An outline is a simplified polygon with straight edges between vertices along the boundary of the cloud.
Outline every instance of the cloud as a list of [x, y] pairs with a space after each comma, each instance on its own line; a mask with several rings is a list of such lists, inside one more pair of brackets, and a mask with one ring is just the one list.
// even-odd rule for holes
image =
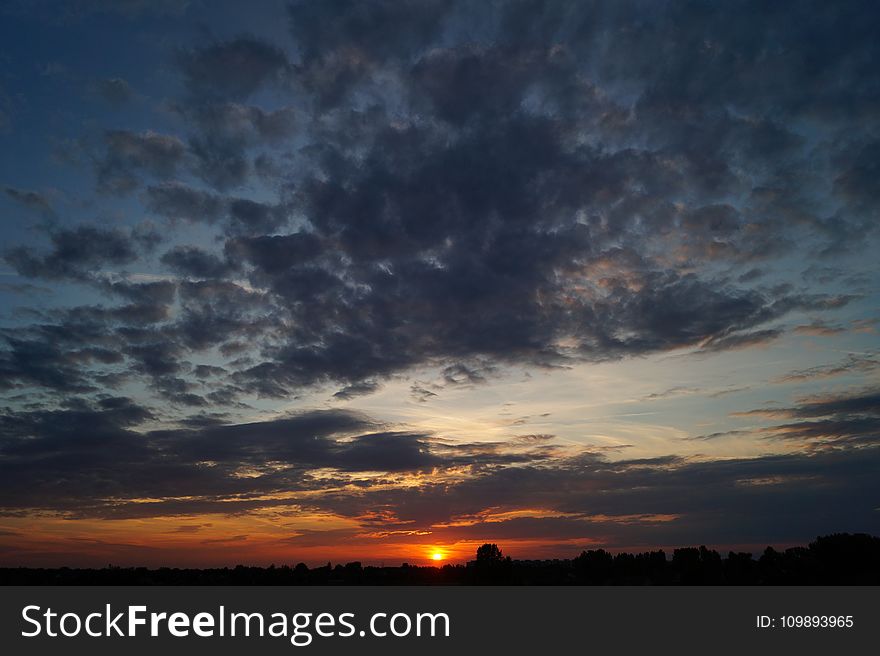
[[[5, 413], [0, 420], [4, 429], [0, 447], [4, 455], [4, 471], [19, 473], [6, 481], [4, 499], [20, 499], [17, 503], [77, 514], [77, 503], [83, 507], [82, 514], [118, 515], [107, 496], [131, 500], [129, 511], [139, 514], [136, 501], [140, 496], [161, 499], [183, 493], [195, 497], [191, 509], [182, 504], [180, 512], [196, 512], [205, 504], [218, 502], [228, 494], [248, 496], [275, 493], [294, 493], [356, 483], [353, 474], [389, 475], [429, 471], [437, 467], [485, 467], [542, 459], [551, 453], [542, 444], [545, 440], [490, 444], [455, 445], [442, 443], [427, 433], [385, 429], [378, 421], [356, 412], [339, 410], [311, 411], [271, 420], [244, 424], [203, 423], [180, 429], [132, 430], [155, 418], [155, 412], [123, 397], [108, 397], [94, 403], [72, 398], [63, 409]], [[24, 475], [33, 477], [30, 489], [16, 489]], [[150, 507], [151, 512], [163, 513], [171, 498]], [[315, 469], [331, 471], [331, 478], [314, 476]], [[257, 501], [245, 505], [256, 509], [264, 503]], [[14, 511], [14, 505], [5, 504], [6, 511]]]
[[791, 416], [802, 417], [809, 417], [868, 412], [875, 412], [880, 409], [880, 391], [867, 390], [864, 394], [852, 395], [808, 397], [802, 400], [801, 404], [795, 408], [789, 410]]
[[202, 221], [208, 223], [219, 221], [223, 207], [222, 199], [214, 194], [196, 189], [182, 183], [174, 181], [148, 187], [145, 193], [145, 203], [148, 209], [162, 216], [174, 220]]
[[350, 400], [357, 397], [371, 394], [381, 389], [381, 385], [376, 381], [363, 381], [361, 382], [346, 386], [333, 394], [333, 397], [340, 400]]
[[285, 224], [288, 219], [288, 213], [284, 205], [270, 205], [244, 198], [234, 198], [229, 201], [229, 215], [233, 229], [246, 233], [255, 233], [260, 234], [273, 232]]
[[296, 110], [292, 107], [284, 107], [268, 111], [256, 106], [230, 102], [193, 105], [183, 105], [176, 107], [177, 111], [207, 139], [208, 135], [218, 143], [225, 143], [242, 146], [257, 144], [272, 144], [283, 140], [295, 134], [296, 122]]
[[[164, 333], [161, 323], [169, 319], [171, 306], [177, 295], [177, 285], [169, 281], [141, 283], [90, 278], [90, 282], [104, 294], [127, 301], [121, 305], [84, 305], [48, 310], [43, 315], [44, 322], [3, 330], [2, 336], [7, 346], [0, 350], [0, 366], [4, 370], [4, 388], [11, 389], [23, 386], [34, 386], [40, 393], [54, 392], [60, 395], [55, 402], [64, 402], [64, 394], [112, 389], [134, 374], [158, 375], [162, 372], [177, 371], [173, 361], [181, 353], [174, 334]], [[160, 349], [167, 361], [164, 365], [153, 344], [164, 342]]]
[[[672, 544], [706, 540], [728, 543], [786, 539], [823, 530], [826, 526], [866, 525], [872, 521], [872, 502], [857, 499], [877, 492], [868, 472], [877, 455], [876, 450], [857, 456], [840, 453], [817, 456], [769, 456], [753, 459], [706, 462], [648, 463], [644, 465], [611, 464], [595, 459], [562, 461], [549, 468], [508, 468], [495, 470], [453, 486], [439, 485], [372, 493], [362, 500], [356, 498], [338, 499], [336, 510], [348, 514], [370, 502], [374, 508], [386, 505], [396, 511], [400, 524], [412, 529], [424, 525], [448, 524], [462, 517], [473, 517], [490, 508], [496, 513], [531, 508], [564, 515], [554, 520], [519, 519], [492, 525], [478, 522], [465, 533], [472, 536], [504, 535], [507, 539], [537, 537], [547, 540], [576, 537], [597, 539], [607, 544]], [[670, 516], [673, 520], [654, 523], [648, 530], [630, 517]], [[793, 510], [785, 523], [778, 522], [778, 512], [789, 504], [802, 510]], [[435, 537], [460, 535], [460, 529], [434, 529]], [[775, 481], [774, 485], [762, 485], [758, 481]], [[807, 497], [810, 507], [800, 505]], [[815, 486], [803, 485], [809, 479]]]
[[438, 397], [437, 393], [430, 390], [418, 384], [413, 384], [410, 388], [410, 394], [413, 399], [420, 403], [425, 403], [433, 397]]
[[98, 92], [104, 100], [114, 107], [120, 107], [131, 101], [134, 95], [132, 88], [126, 80], [118, 77], [102, 79], [97, 84]]
[[246, 182], [252, 170], [248, 160], [248, 150], [257, 147], [279, 147], [296, 134], [296, 111], [291, 107], [284, 107], [273, 110], [265, 110], [259, 107], [230, 102], [197, 102], [180, 104], [176, 109], [194, 131], [189, 140], [189, 151], [194, 160], [192, 170], [202, 180], [214, 188], [221, 191], [240, 186]]
[[726, 335], [718, 338], [711, 338], [704, 343], [701, 348], [702, 351], [719, 351], [753, 347], [759, 345], [765, 345], [777, 339], [782, 335], [784, 331], [780, 329], [766, 329], [762, 330], [730, 335]]
[[288, 6], [289, 27], [304, 65], [296, 71], [302, 84], [318, 102], [320, 109], [327, 109], [343, 103], [354, 89], [371, 87], [373, 75], [381, 72], [384, 65], [404, 62], [431, 48], [432, 43], [443, 31], [445, 17], [453, 4], [445, 0], [428, 0], [416, 3], [400, 3], [378, 0], [365, 4], [346, 1], [331, 7], [307, 1], [292, 2]]
[[182, 162], [186, 153], [185, 145], [176, 137], [149, 131], [138, 133], [122, 130], [110, 130], [104, 134], [105, 150], [96, 161], [95, 167], [99, 190], [115, 193], [126, 193], [136, 188], [139, 184], [138, 173], [144, 172], [161, 179], [173, 176], [177, 168]]
[[289, 208], [283, 203], [273, 205], [244, 198], [221, 196], [189, 186], [180, 182], [174, 181], [148, 187], [145, 194], [145, 203], [150, 210], [173, 221], [182, 220], [212, 224], [223, 221], [231, 234], [260, 234], [273, 231], [285, 224], [289, 218]]
[[[833, 293], [810, 293], [798, 285], [782, 285], [770, 264], [783, 254], [854, 248], [872, 228], [864, 213], [875, 203], [866, 174], [874, 140], [862, 137], [873, 101], [861, 62], [877, 48], [854, 14], [788, 8], [803, 24], [771, 12], [757, 28], [714, 7], [698, 20], [677, 3], [650, 8], [646, 24], [633, 4], [503, 3], [490, 9], [444, 0], [414, 3], [292, 3], [287, 10], [291, 53], [254, 35], [180, 49], [174, 61], [185, 93], [168, 103], [181, 137], [152, 130], [107, 130], [94, 163], [100, 189], [122, 193], [145, 185], [139, 199], [147, 211], [167, 221], [170, 248], [159, 260], [165, 271], [200, 282], [227, 282], [232, 274], [259, 294], [227, 294], [208, 304], [198, 293], [179, 296], [180, 309], [144, 335], [129, 327], [113, 337], [135, 365], [129, 374], [154, 376], [160, 368], [194, 386], [188, 372], [143, 365], [152, 344], [167, 343], [160, 360], [188, 357], [193, 350], [247, 345], [229, 372], [229, 388], [204, 392], [229, 401], [235, 393], [283, 397], [325, 382], [342, 389], [432, 364], [446, 371], [438, 384], [479, 384], [501, 366], [554, 367], [688, 349], [705, 354], [767, 345], [784, 335], [783, 320], [800, 313], [832, 313], [856, 298], [841, 272]], [[85, 279], [87, 269], [131, 264], [143, 246], [109, 236], [75, 254], [13, 249], [6, 258], [23, 275]], [[806, 33], [822, 58], [823, 86], [804, 73], [796, 58], [779, 54], [777, 41], [801, 53]], [[223, 247], [222, 255], [176, 241], [177, 221], [201, 223]], [[819, 133], [840, 136], [815, 149], [800, 127], [809, 118]], [[849, 47], [842, 50], [831, 29], [850, 34]], [[665, 52], [662, 71], [653, 66], [657, 52]], [[248, 297], [245, 311], [227, 304]]]
[[[434, 435], [388, 427], [365, 415], [344, 410], [316, 410], [259, 422], [229, 425], [212, 421], [181, 428], [143, 429], [156, 413], [124, 397], [107, 397], [91, 403], [72, 398], [64, 409], [4, 412], [0, 488], [4, 513], [50, 512], [69, 517], [125, 518], [297, 509], [333, 514], [358, 521], [363, 529], [429, 531], [438, 539], [476, 539], [485, 534], [512, 540], [539, 537], [548, 540], [588, 537], [607, 544], [665, 544], [701, 541], [736, 543], [799, 539], [832, 527], [868, 526], [875, 512], [877, 448], [823, 450], [740, 459], [692, 460], [676, 456], [610, 461], [603, 453], [555, 446], [551, 435], [526, 435], [499, 442], [453, 443]], [[807, 431], [815, 427], [811, 417], [876, 411], [876, 400], [867, 395], [809, 400], [790, 413], [805, 418], [797, 424]], [[454, 475], [415, 478], [410, 485], [388, 485], [402, 476], [426, 471], [459, 472]], [[778, 523], [780, 509], [786, 509], [787, 522]]]
[[223, 278], [234, 269], [232, 264], [218, 256], [193, 246], [177, 246], [165, 253], [161, 258], [162, 263], [181, 275], [197, 278]]
[[845, 360], [841, 362], [827, 365], [821, 365], [805, 369], [793, 371], [783, 376], [774, 378], [772, 382], [779, 383], [787, 383], [829, 378], [843, 375], [868, 372], [880, 367], [880, 361], [872, 355], [849, 354]]
[[492, 372], [492, 365], [484, 365], [482, 370], [477, 367], [472, 367], [460, 362], [447, 366], [442, 370], [441, 375], [445, 384], [452, 386], [473, 385], [487, 383], [486, 375]]
[[87, 279], [96, 268], [108, 265], [121, 266], [131, 263], [139, 256], [135, 247], [137, 243], [133, 236], [118, 229], [107, 229], [89, 226], [81, 226], [76, 228], [54, 230], [50, 233], [51, 251], [41, 255], [26, 247], [15, 247], [5, 252], [4, 258], [21, 276], [50, 279]]
[[52, 216], [54, 212], [50, 202], [46, 195], [32, 190], [25, 190], [12, 187], [6, 187], [3, 192], [11, 199], [25, 207]]
[[[19, 385], [25, 385], [67, 393], [87, 392], [95, 389], [88, 383], [88, 379], [82, 370], [83, 358], [73, 359], [61, 349], [48, 342], [15, 338], [11, 336], [3, 336], [7, 346], [0, 353], [0, 371], [3, 375], [0, 388], [12, 389]], [[86, 350], [86, 353], [100, 353]]]
[[178, 56], [178, 62], [189, 92], [195, 97], [209, 100], [244, 99], [272, 80], [277, 80], [289, 69], [289, 64], [282, 50], [253, 37], [242, 37], [208, 46], [180, 52]]
[[809, 450], [836, 448], [855, 448], [875, 446], [880, 438], [880, 392], [871, 388], [847, 394], [806, 397], [799, 399], [797, 405], [789, 407], [771, 407], [735, 413], [734, 416], [762, 416], [770, 418], [789, 418], [797, 421], [791, 423], [771, 426], [759, 430], [771, 438], [791, 442]]
[[[224, 190], [243, 185], [250, 172], [246, 149], [256, 146], [277, 144], [294, 135], [296, 112], [289, 106], [268, 110], [242, 102], [265, 85], [282, 82], [289, 71], [290, 65], [283, 51], [254, 37], [242, 37], [200, 48], [186, 49], [177, 52], [176, 64], [189, 94], [179, 102], [172, 101], [168, 107], [182, 118], [191, 135], [185, 144], [177, 138], [148, 132], [138, 135], [124, 131], [108, 131], [106, 153], [99, 157], [96, 166], [99, 188], [117, 193], [129, 192], [140, 184], [136, 174], [140, 169], [160, 179], [170, 178], [179, 165], [186, 163], [187, 169], [215, 189]], [[125, 80], [115, 78], [101, 83], [100, 91], [118, 103], [131, 95]]]
[[687, 437], [682, 439], [689, 441], [710, 441], [728, 437], [741, 436], [753, 436], [754, 432], [750, 430], [731, 430], [727, 431], [722, 431], [706, 434]]
[[795, 327], [794, 331], [796, 334], [814, 336], [821, 336], [826, 337], [835, 335], [846, 331], [844, 327], [830, 325], [820, 321], [814, 321], [812, 323]]
[[845, 200], [850, 211], [872, 215], [880, 200], [880, 187], [877, 182], [876, 171], [876, 162], [880, 154], [880, 141], [874, 140], [861, 146], [847, 163], [845, 168], [834, 181], [834, 193]]
[[[134, 499], [139, 495], [165, 497], [192, 476], [188, 488], [198, 496], [223, 495], [237, 488], [243, 493], [262, 490], [305, 489], [313, 486], [305, 472], [316, 467], [333, 466], [345, 471], [386, 470], [428, 466], [433, 462], [422, 445], [420, 435], [399, 433], [362, 433], [376, 423], [352, 412], [318, 411], [264, 423], [154, 431], [143, 436], [129, 430], [151, 418], [152, 412], [124, 398], [104, 399], [95, 406], [80, 402], [67, 409], [5, 415], [3, 421], [4, 468], [11, 472], [17, 464], [20, 474], [10, 484], [3, 498], [14, 496], [51, 505], [52, 476], [67, 478], [65, 494], [72, 494], [75, 500], [58, 502], [60, 506], [72, 510], [77, 502], [88, 508], [106, 506], [102, 499], [108, 494]], [[21, 475], [34, 475], [33, 489], [14, 492]], [[242, 478], [238, 473], [253, 466], [269, 478]], [[354, 434], [354, 439], [342, 441], [338, 438]], [[209, 461], [216, 464], [206, 469], [201, 463]]]

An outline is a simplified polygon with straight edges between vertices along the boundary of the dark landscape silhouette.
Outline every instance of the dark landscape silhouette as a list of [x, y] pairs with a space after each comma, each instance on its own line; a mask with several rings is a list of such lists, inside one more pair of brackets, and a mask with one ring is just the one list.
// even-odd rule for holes
[[634, 554], [624, 553], [613, 554], [601, 549], [585, 551], [573, 559], [533, 560], [513, 560], [494, 544], [484, 544], [476, 551], [476, 558], [465, 565], [417, 566], [406, 564], [390, 567], [364, 566], [359, 562], [308, 568], [304, 563], [283, 566], [197, 569], [121, 567], [109, 566], [103, 569], [43, 568], [0, 568], [0, 584], [7, 585], [847, 585], [880, 585], [880, 536], [841, 533], [818, 537], [806, 547], [793, 547], [780, 551], [768, 546], [758, 558], [749, 553], [729, 552], [726, 557], [704, 546], [679, 548], [668, 554], [662, 550]]

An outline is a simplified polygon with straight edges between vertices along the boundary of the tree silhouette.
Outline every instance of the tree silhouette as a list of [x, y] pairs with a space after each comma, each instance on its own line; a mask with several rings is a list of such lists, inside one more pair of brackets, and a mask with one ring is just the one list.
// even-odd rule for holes
[[504, 557], [500, 548], [495, 543], [485, 543], [477, 549], [475, 565], [473, 572], [477, 583], [490, 584], [504, 584], [509, 582], [512, 574], [512, 561], [510, 557]]
[[606, 582], [611, 575], [615, 565], [614, 557], [603, 549], [584, 551], [575, 558], [573, 562], [577, 578], [581, 582], [593, 584], [602, 584]]
[[612, 554], [602, 549], [585, 551], [573, 559], [531, 560], [511, 560], [496, 544], [486, 543], [477, 549], [475, 561], [464, 564], [446, 564], [442, 568], [404, 564], [398, 567], [375, 566], [354, 561], [344, 564], [310, 567], [301, 562], [295, 566], [253, 567], [241, 565], [231, 568], [194, 569], [127, 567], [112, 566], [102, 569], [82, 569], [0, 568], [0, 585], [400, 585], [787, 585], [880, 585], [880, 538], [865, 534], [835, 534], [817, 538], [806, 547], [791, 547], [780, 552], [769, 546], [757, 560], [751, 553], [728, 553], [726, 558], [706, 546], [675, 549], [671, 559], [662, 551]]
[[482, 564], [501, 563], [504, 559], [501, 549], [495, 543], [485, 543], [477, 549], [476, 556], [476, 560], [478, 564]]

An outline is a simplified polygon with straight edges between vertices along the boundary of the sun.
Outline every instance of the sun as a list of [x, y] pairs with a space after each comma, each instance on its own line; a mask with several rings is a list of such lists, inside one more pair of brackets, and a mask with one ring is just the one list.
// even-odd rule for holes
[[441, 551], [435, 551], [431, 553], [430, 558], [435, 561], [440, 561], [444, 559], [444, 555]]

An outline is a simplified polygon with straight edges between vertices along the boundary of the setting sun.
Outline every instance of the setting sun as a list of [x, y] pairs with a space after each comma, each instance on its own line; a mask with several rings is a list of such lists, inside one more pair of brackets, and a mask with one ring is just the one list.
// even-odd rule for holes
[[435, 551], [431, 553], [431, 559], [435, 561], [440, 561], [444, 559], [444, 555], [443, 553], [438, 551]]

